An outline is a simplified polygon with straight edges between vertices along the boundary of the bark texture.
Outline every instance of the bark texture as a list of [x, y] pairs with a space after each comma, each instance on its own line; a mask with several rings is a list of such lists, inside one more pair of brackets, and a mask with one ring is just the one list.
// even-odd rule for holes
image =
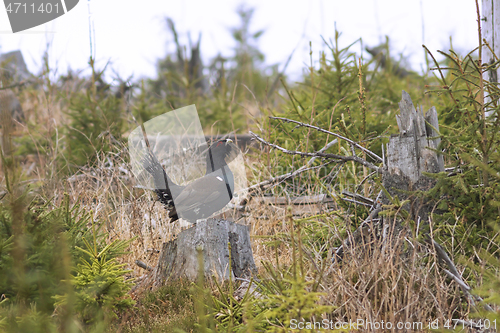
[[205, 221], [199, 222], [192, 227], [181, 232], [177, 238], [163, 244], [158, 264], [152, 273], [154, 278], [153, 286], [158, 287], [171, 279], [185, 278], [194, 281], [198, 275], [198, 253], [202, 253], [204, 277], [214, 277], [224, 280], [229, 279], [230, 270], [228, 265], [231, 265], [232, 278], [249, 276], [256, 271], [251, 247], [248, 227], [224, 220], [209, 219]]

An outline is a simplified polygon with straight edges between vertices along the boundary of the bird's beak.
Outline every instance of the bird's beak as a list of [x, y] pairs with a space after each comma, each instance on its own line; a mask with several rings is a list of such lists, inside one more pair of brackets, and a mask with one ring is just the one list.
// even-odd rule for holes
[[226, 141], [225, 145], [227, 145], [228, 143], [232, 143], [234, 142], [230, 139], [226, 139]]

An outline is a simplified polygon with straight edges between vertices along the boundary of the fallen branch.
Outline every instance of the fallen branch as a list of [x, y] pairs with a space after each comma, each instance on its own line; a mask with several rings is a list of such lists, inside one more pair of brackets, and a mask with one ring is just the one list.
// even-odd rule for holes
[[372, 207], [373, 206], [364, 202], [359, 201], [352, 199], [345, 198], [341, 198], [341, 200], [352, 203], [359, 205], [360, 205], [368, 207]]
[[146, 270], [151, 271], [154, 269], [143, 262], [139, 260], [136, 260], [135, 262], [137, 266], [138, 266]]
[[363, 204], [372, 207], [375, 203], [376, 202], [372, 199], [361, 195], [356, 193], [352, 193], [345, 190], [341, 192], [344, 195], [352, 198], [360, 202]]
[[348, 156], [317, 152], [312, 153], [308, 152], [292, 151], [271, 143], [258, 136], [258, 135], [250, 131], [250, 134], [255, 137], [258, 141], [271, 147], [279, 150], [285, 153], [292, 155], [306, 156], [315, 157], [320, 157], [325, 158], [334, 159], [334, 162], [340, 163], [344, 163], [349, 161], [353, 161], [363, 165], [377, 172], [381, 172], [381, 169], [373, 164], [357, 156]]
[[[442, 246], [434, 240], [432, 238], [431, 243], [433, 247], [436, 251], [436, 253], [439, 259], [446, 263], [449, 269], [450, 270], [443, 269], [443, 271], [459, 285], [462, 291], [470, 301], [473, 306], [476, 306], [475, 301], [483, 302], [483, 300], [480, 296], [474, 295], [470, 292], [471, 289], [462, 278], [456, 267]], [[493, 312], [493, 310], [488, 304], [484, 304], [485, 311]]]

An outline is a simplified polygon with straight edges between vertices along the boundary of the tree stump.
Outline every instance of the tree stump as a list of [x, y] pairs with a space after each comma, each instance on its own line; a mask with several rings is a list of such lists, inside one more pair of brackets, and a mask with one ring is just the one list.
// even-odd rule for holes
[[[431, 107], [424, 116], [422, 107], [415, 109], [409, 94], [403, 91], [402, 99], [399, 103], [400, 115], [396, 115], [400, 135], [393, 135], [387, 145], [387, 156], [383, 172], [383, 184], [391, 196], [398, 196], [401, 201], [408, 198], [407, 191], [422, 190], [427, 190], [433, 187], [437, 181], [423, 175], [423, 172], [436, 173], [444, 171], [444, 165], [443, 156], [436, 151], [440, 142], [438, 135], [439, 128], [436, 107]], [[432, 207], [427, 203], [415, 198], [410, 198], [411, 203], [408, 210], [411, 214], [412, 219], [416, 221], [419, 219], [425, 223], [428, 219], [428, 215]]]
[[214, 276], [219, 279], [228, 280], [231, 271], [233, 277], [247, 277], [256, 272], [256, 267], [254, 261], [250, 242], [249, 227], [224, 220], [220, 220], [211, 218], [197, 223], [192, 227], [181, 232], [177, 238], [163, 244], [158, 263], [152, 272], [153, 287], [159, 287], [169, 280], [181, 278], [196, 280], [199, 271], [198, 264], [198, 253], [202, 253], [204, 277], [210, 277]]
[[[383, 185], [391, 197], [397, 196], [400, 202], [409, 199], [410, 203], [403, 206], [410, 214], [411, 219], [417, 222], [417, 226], [422, 227], [428, 224], [429, 215], [433, 208], [433, 203], [408, 193], [418, 190], [425, 191], [430, 189], [437, 183], [434, 179], [427, 177], [422, 173], [436, 173], [444, 171], [444, 165], [443, 156], [436, 151], [440, 142], [438, 135], [439, 129], [436, 107], [431, 107], [424, 116], [422, 107], [416, 109], [408, 93], [402, 90], [402, 99], [399, 103], [400, 115], [396, 115], [400, 134], [392, 135], [387, 145], [386, 154], [382, 171]], [[335, 252], [333, 261], [342, 260], [345, 250], [359, 245], [363, 246], [365, 250], [357, 252], [362, 253], [369, 250], [374, 243], [374, 239], [381, 239], [384, 247], [401, 236], [408, 236], [409, 230], [402, 227], [400, 219], [388, 218], [379, 218], [378, 214], [382, 209], [381, 204], [390, 204], [390, 198], [382, 196], [381, 202], [376, 204], [368, 217], [358, 228]]]

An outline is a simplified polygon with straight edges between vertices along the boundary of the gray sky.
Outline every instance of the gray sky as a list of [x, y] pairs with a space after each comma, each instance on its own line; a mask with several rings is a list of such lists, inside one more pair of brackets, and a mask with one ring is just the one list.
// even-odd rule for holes
[[[313, 60], [318, 60], [318, 52], [325, 49], [321, 36], [328, 40], [334, 36], [335, 26], [342, 32], [341, 45], [346, 46], [361, 37], [365, 46], [374, 46], [385, 40], [385, 35], [390, 36], [393, 53], [400, 52], [409, 57], [414, 70], [420, 70], [425, 55], [421, 46], [424, 42], [432, 52], [449, 49], [449, 36], [453, 37], [453, 47], [460, 52], [469, 51], [477, 45], [477, 26], [474, 0], [311, 0], [248, 0], [243, 2], [226, 0], [148, 0], [144, 1], [114, 0], [80, 0], [79, 4], [66, 14], [53, 21], [20, 33], [12, 34], [5, 9], [0, 3], [0, 51], [5, 52], [21, 49], [31, 72], [37, 72], [41, 64], [41, 56], [49, 44], [50, 65], [61, 73], [66, 72], [68, 66], [74, 69], [86, 68], [90, 53], [89, 30], [89, 7], [95, 33], [95, 54], [99, 67], [103, 67], [107, 60], [111, 60], [113, 67], [123, 78], [133, 74], [135, 78], [155, 75], [155, 61], [169, 51], [175, 50], [171, 35], [166, 28], [164, 17], [171, 17], [174, 21], [183, 43], [188, 44], [187, 32], [191, 32], [192, 39], [197, 41], [198, 33], [202, 32], [202, 54], [206, 61], [220, 52], [224, 55], [230, 55], [234, 44], [228, 28], [239, 25], [236, 9], [241, 2], [255, 9], [253, 31], [265, 29], [265, 34], [261, 37], [259, 46], [266, 56], [266, 64], [284, 63], [292, 51], [296, 49], [293, 59], [286, 72], [295, 78], [309, 61], [309, 40], [313, 46]], [[361, 45], [356, 45], [352, 51], [361, 52]]]

